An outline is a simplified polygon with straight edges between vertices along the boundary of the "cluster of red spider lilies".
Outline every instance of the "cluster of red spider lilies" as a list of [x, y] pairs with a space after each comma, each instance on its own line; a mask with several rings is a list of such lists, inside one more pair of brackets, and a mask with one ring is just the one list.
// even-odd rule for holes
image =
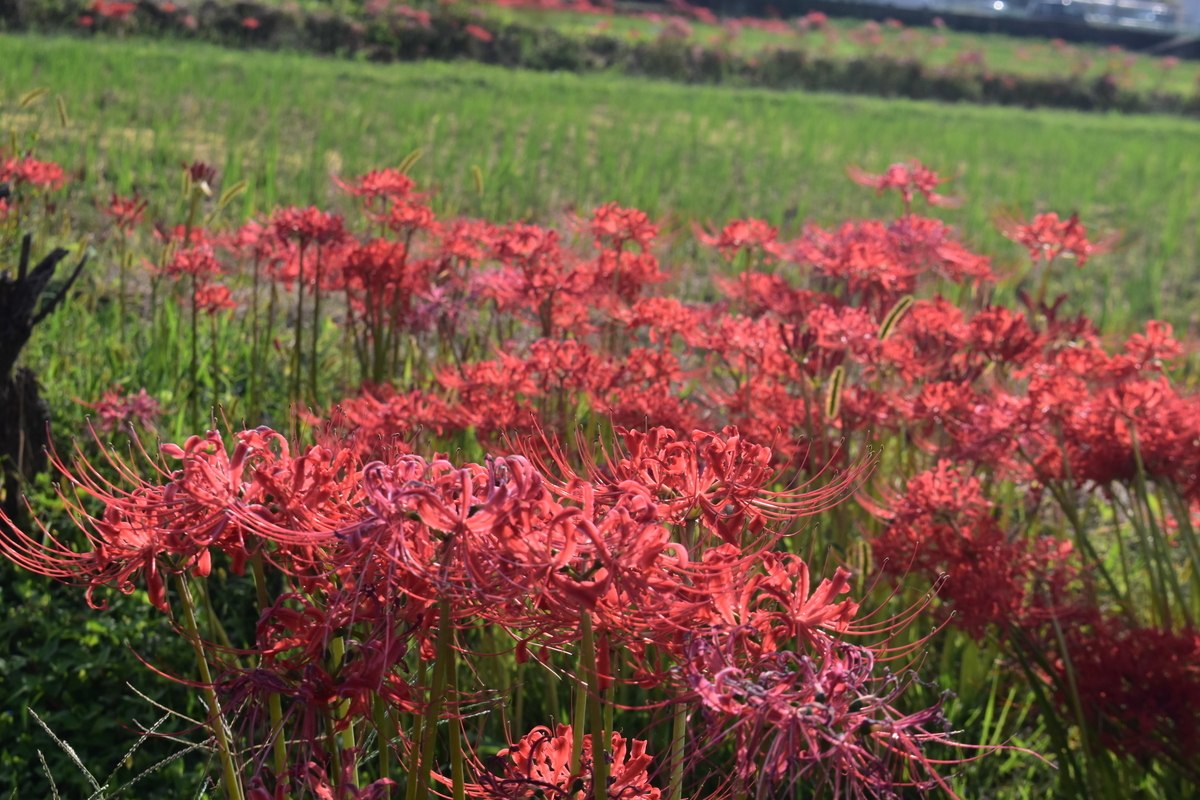
[[[1000, 218], [1001, 230], [1027, 248], [1033, 264], [1020, 309], [994, 305], [992, 262], [967, 248], [946, 223], [911, 211], [917, 198], [946, 207], [939, 176], [914, 161], [876, 175], [850, 170], [857, 183], [902, 194], [901, 217], [808, 228], [791, 241], [758, 219], [695, 234], [732, 266], [697, 289], [655, 255], [659, 227], [642, 212], [609, 204], [561, 229], [437, 217], [402, 171], [380, 170], [341, 185], [361, 206], [362, 233], [339, 214], [289, 207], [223, 235], [200, 224], [214, 174], [201, 164], [189, 168], [187, 223], [160, 231], [153, 273], [183, 280], [192, 327], [192, 403], [200, 404], [198, 319], [243, 311], [253, 338], [246, 408], [261, 411], [264, 373], [279, 371], [291, 401], [309, 406], [310, 447], [266, 428], [194, 437], [153, 457], [58, 465], [75, 490], [66, 496], [88, 547], [61, 532], [5, 530], [0, 546], [19, 565], [88, 588], [144, 589], [192, 643], [228, 798], [359, 797], [597, 798], [770, 797], [798, 786], [859, 798], [949, 787], [932, 766], [953, 743], [940, 704], [913, 710], [902, 697], [927, 636], [895, 637], [926, 616], [1002, 646], [1013, 671], [1036, 689], [1045, 715], [1062, 718], [1054, 741], [1066, 779], [1085, 784], [1097, 752], [1167, 762], [1183, 770], [1200, 749], [1199, 545], [1194, 528], [1200, 493], [1200, 403], [1170, 379], [1182, 347], [1164, 322], [1107, 347], [1090, 321], [1046, 297], [1050, 270], [1106, 252], [1113, 240], [1091, 241], [1077, 217]], [[234, 642], [214, 614], [206, 582], [216, 563], [254, 580], [258, 607], [252, 642]], [[121, 309], [126, 307], [126, 235], [142, 223], [139, 200], [113, 197], [107, 208], [119, 232]], [[339, 400], [322, 370], [330, 346], [352, 355], [364, 384]], [[834, 546], [832, 576], [816, 581], [802, 556], [818, 539]], [[124, 407], [151, 414], [146, 395], [95, 404], [115, 425]], [[618, 732], [620, 719], [655, 720], [647, 730]], [[901, 594], [937, 589], [905, 607]]]

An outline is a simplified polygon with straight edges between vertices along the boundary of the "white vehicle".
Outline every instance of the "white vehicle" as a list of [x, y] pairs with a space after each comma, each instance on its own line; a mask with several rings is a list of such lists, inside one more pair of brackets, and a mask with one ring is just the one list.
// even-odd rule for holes
[[1028, 7], [1031, 16], [1048, 17], [1062, 19], [1075, 19], [1089, 24], [1150, 29], [1172, 29], [1178, 25], [1176, 10], [1172, 5], [1152, 0], [1037, 0]]

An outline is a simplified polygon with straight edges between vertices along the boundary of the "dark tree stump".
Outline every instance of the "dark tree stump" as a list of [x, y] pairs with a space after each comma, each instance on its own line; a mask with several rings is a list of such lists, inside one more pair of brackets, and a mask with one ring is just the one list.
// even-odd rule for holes
[[46, 449], [48, 445], [50, 413], [47, 403], [41, 398], [35, 373], [27, 368], [16, 368], [17, 359], [36, 326], [59, 306], [87, 263], [84, 256], [62, 287], [52, 293], [46, 293], [58, 265], [69, 254], [63, 248], [55, 249], [30, 270], [31, 235], [26, 235], [22, 241], [21, 253], [15, 278], [6, 270], [0, 273], [0, 469], [3, 473], [5, 494], [3, 509], [11, 521], [21, 516], [20, 485], [47, 468]]

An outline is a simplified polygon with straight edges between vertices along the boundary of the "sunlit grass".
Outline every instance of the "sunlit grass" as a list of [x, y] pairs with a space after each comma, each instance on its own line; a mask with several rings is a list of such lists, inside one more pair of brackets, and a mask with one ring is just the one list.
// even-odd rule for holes
[[[992, 229], [991, 218], [997, 206], [1079, 213], [1091, 230], [1124, 230], [1123, 247], [1068, 277], [1062, 289], [1093, 300], [1092, 314], [1109, 329], [1154, 314], [1186, 325], [1197, 295], [1193, 279], [1200, 208], [1200, 124], [1184, 119], [1034, 111], [851, 97], [696, 87], [610, 76], [528, 73], [467, 63], [426, 63], [383, 66], [281, 54], [227, 51], [201, 45], [5, 36], [0, 128], [43, 131], [39, 152], [83, 176], [82, 187], [97, 196], [137, 189], [152, 198], [152, 215], [174, 194], [181, 160], [203, 159], [219, 165], [226, 181], [251, 179], [242, 213], [269, 209], [279, 203], [341, 203], [328, 175], [396, 164], [414, 149], [423, 151], [413, 174], [435, 191], [437, 210], [509, 218], [553, 219], [566, 207], [584, 208], [613, 199], [683, 223], [754, 215], [793, 231], [808, 220], [828, 225], [847, 217], [892, 213], [890, 201], [868, 197], [841, 172], [848, 162], [877, 170], [896, 160], [915, 157], [959, 178], [952, 187], [967, 200], [961, 209], [939, 212], [981, 249], [1015, 265], [1020, 252]], [[38, 84], [64, 96], [72, 121], [62, 130], [51, 101], [20, 112], [14, 100]], [[486, 180], [483, 199], [475, 197], [471, 165], [479, 165]]]

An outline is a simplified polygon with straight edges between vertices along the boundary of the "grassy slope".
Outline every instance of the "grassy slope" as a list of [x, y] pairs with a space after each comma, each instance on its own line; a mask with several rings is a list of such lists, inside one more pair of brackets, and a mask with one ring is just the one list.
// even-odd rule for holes
[[[1091, 79], [1107, 72], [1121, 77], [1126, 84], [1144, 90], [1157, 90], [1189, 95], [1200, 91], [1200, 61], [1184, 61], [1173, 66], [1166, 59], [1088, 43], [1055, 46], [1049, 38], [1033, 38], [918, 28], [894, 29], [879, 25], [879, 44], [864, 46], [860, 36], [868, 22], [848, 18], [831, 18], [827, 24], [832, 36], [816, 31], [808, 33], [764, 31], [744, 26], [731, 42], [722, 26], [691, 22], [691, 42], [707, 46], [723, 46], [742, 55], [752, 55], [767, 48], [803, 49], [827, 55], [852, 57], [874, 52], [900, 57], [915, 57], [934, 65], [951, 65], [960, 54], [977, 51], [984, 59], [977, 68], [1024, 76], [1057, 76], [1076, 74]], [[667, 24], [663, 21], [627, 14], [595, 14], [556, 9], [510, 8], [479, 1], [476, 6], [491, 19], [536, 27], [551, 27], [568, 36], [585, 36], [600, 33], [642, 40], [657, 37]], [[361, 19], [365, 13], [362, 0], [261, 0], [267, 4], [294, 5], [309, 11], [331, 10]], [[460, 9], [468, 0], [460, 0]]]
[[[877, 31], [882, 41], [873, 47], [874, 52], [903, 57], [915, 57], [934, 65], [950, 65], [960, 53], [976, 51], [983, 55], [982, 67], [1003, 73], [1030, 76], [1080, 74], [1086, 78], [1109, 72], [1123, 77], [1132, 86], [1188, 95], [1200, 90], [1200, 63], [1188, 60], [1172, 66], [1162, 58], [1110, 50], [1107, 46], [1085, 43], [1055, 47], [1049, 39], [1034, 39], [995, 34], [980, 34], [923, 28], [896, 30], [883, 26]], [[603, 30], [616, 35], [646, 39], [656, 37], [665, 24], [633, 16], [600, 16], [568, 11], [487, 7], [489, 13], [500, 20], [552, 27], [568, 35], [585, 35]], [[854, 38], [866, 23], [858, 20], [834, 18], [828, 21], [837, 38], [832, 41], [819, 31], [806, 34], [769, 32], [743, 27], [736, 39], [726, 45], [736, 52], [749, 55], [769, 47], [796, 48], [850, 58], [870, 51]], [[700, 44], [712, 44], [725, 33], [717, 26], [694, 23], [692, 40]]]
[[[955, 187], [968, 199], [963, 208], [944, 212], [977, 246], [1017, 265], [1021, 253], [992, 230], [989, 217], [999, 205], [1079, 214], [1092, 229], [1124, 229], [1123, 249], [1065, 277], [1064, 289], [1091, 294], [1094, 314], [1119, 327], [1152, 313], [1186, 323], [1197, 296], [1193, 281], [1200, 213], [1200, 123], [1171, 118], [1107, 116], [671, 85], [616, 77], [521, 73], [473, 64], [415, 64], [382, 66], [166, 43], [100, 42], [6, 36], [2, 41], [6, 64], [0, 76], [0, 128], [42, 129], [41, 153], [76, 169], [86, 161], [94, 195], [137, 188], [161, 203], [177, 185], [179, 161], [198, 157], [223, 166], [229, 182], [242, 175], [255, 178], [246, 211], [279, 203], [336, 202], [328, 171], [350, 173], [397, 163], [416, 147], [425, 151], [414, 172], [422, 183], [439, 187], [439, 206], [499, 218], [552, 218], [564, 208], [615, 200], [661, 215], [717, 221], [740, 215], [764, 217], [793, 231], [806, 219], [829, 225], [849, 216], [895, 213], [894, 203], [848, 182], [841, 169], [852, 162], [877, 171], [896, 159], [918, 157], [946, 173], [963, 173]], [[52, 102], [18, 113], [15, 98], [37, 84], [63, 94], [73, 119], [61, 130]], [[487, 188], [482, 202], [473, 196], [470, 165], [482, 166]]]

